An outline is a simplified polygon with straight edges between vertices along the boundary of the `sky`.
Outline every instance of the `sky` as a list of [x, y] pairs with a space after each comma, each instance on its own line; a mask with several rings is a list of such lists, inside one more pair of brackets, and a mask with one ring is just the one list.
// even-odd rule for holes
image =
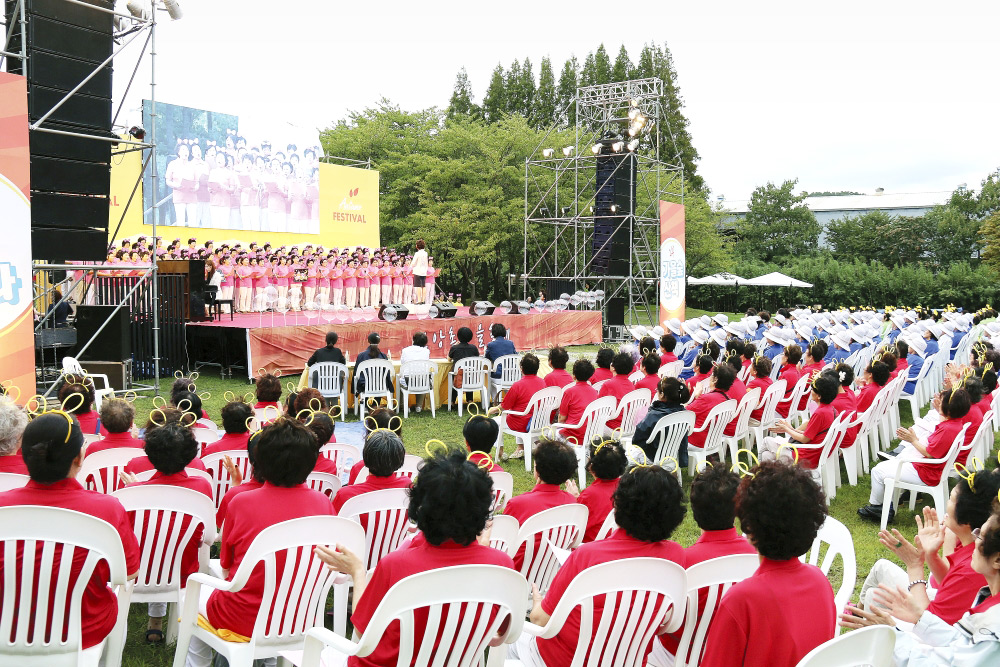
[[[161, 14], [156, 47], [156, 97], [163, 101], [320, 129], [385, 97], [406, 110], [447, 105], [458, 69], [466, 67], [477, 101], [481, 101], [495, 65], [531, 58], [536, 76], [541, 58], [549, 55], [557, 71], [571, 54], [582, 59], [602, 42], [613, 59], [622, 43], [635, 61], [644, 43], [666, 43], [673, 55], [693, 142], [701, 157], [698, 169], [714, 195], [733, 201], [746, 200], [756, 186], [798, 177], [797, 190], [917, 192], [950, 191], [963, 182], [976, 189], [986, 175], [1000, 167], [1000, 86], [996, 86], [1000, 43], [1000, 2], [955, 0], [951, 2], [846, 0], [834, 3], [768, 1], [661, 2], [637, 4], [632, 21], [626, 4], [579, 0], [572, 3], [514, 0], [502, 2], [343, 2], [339, 0], [179, 0], [185, 16], [176, 22]], [[146, 55], [126, 98], [120, 122], [139, 123], [140, 99], [149, 96], [150, 64]], [[115, 63], [116, 100], [121, 101], [142, 40], [127, 47]]]

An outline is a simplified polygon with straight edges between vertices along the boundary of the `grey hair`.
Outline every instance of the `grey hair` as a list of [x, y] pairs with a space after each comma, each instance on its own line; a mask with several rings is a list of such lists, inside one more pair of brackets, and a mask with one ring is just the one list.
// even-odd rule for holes
[[5, 456], [13, 454], [17, 451], [23, 432], [27, 424], [27, 414], [8, 397], [0, 397], [0, 456]]
[[377, 429], [368, 435], [365, 442], [363, 452], [363, 460], [370, 473], [376, 476], [386, 477], [392, 475], [403, 465], [405, 458], [405, 448], [401, 439], [397, 434], [386, 429]]

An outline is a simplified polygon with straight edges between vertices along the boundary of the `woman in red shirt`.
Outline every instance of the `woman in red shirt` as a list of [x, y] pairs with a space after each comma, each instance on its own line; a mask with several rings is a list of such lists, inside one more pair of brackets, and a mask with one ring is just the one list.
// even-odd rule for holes
[[[825, 365], [824, 358], [826, 351], [825, 343], [818, 341], [814, 341], [808, 348], [806, 357], [803, 361], [809, 361], [801, 367], [800, 377], [804, 375], [808, 376], [810, 382], [822, 371]], [[798, 410], [805, 410], [810, 396], [806, 394], [800, 400]]]
[[59, 388], [58, 397], [63, 410], [74, 415], [79, 423], [82, 431], [85, 435], [94, 435], [99, 434], [103, 436], [108, 436], [108, 430], [100, 425], [99, 414], [93, 410], [94, 396], [93, 385], [89, 378], [84, 381], [68, 383]]
[[747, 386], [747, 390], [749, 391], [755, 388], [760, 388], [760, 402], [757, 407], [751, 412], [750, 419], [758, 424], [763, 414], [765, 394], [773, 382], [770, 378], [770, 373], [772, 368], [772, 364], [771, 360], [764, 356], [758, 356], [753, 359], [751, 369], [751, 379]]
[[[780, 449], [784, 446], [783, 455], [789, 460], [795, 458], [791, 448], [797, 443], [815, 445], [822, 443], [837, 414], [833, 404], [837, 397], [840, 386], [835, 376], [831, 374], [820, 374], [812, 383], [811, 399], [818, 403], [819, 407], [801, 429], [794, 428], [787, 420], [777, 420], [775, 431], [787, 434], [788, 439], [764, 437], [760, 458], [764, 461], [776, 458]], [[817, 447], [799, 449], [798, 464], [811, 469], [817, 468], [823, 450]]]
[[[712, 409], [729, 399], [728, 392], [731, 388], [736, 376], [734, 369], [727, 363], [716, 367], [708, 384], [708, 388], [703, 390], [703, 393], [695, 392], [691, 401], [686, 409], [695, 413], [696, 417], [692, 432], [688, 438], [689, 447], [703, 448], [708, 430], [696, 431], [704, 425], [708, 415]], [[704, 383], [700, 386], [705, 387]]]
[[785, 394], [783, 400], [779, 401], [776, 411], [781, 417], [788, 418], [791, 406], [791, 398], [795, 390], [795, 386], [801, 375], [797, 365], [801, 359], [802, 355], [801, 348], [796, 344], [791, 344], [784, 348], [784, 363], [779, 370], [778, 379], [784, 379], [786, 382]]
[[892, 370], [889, 366], [879, 361], [872, 361], [864, 371], [863, 380], [863, 386], [857, 397], [857, 411], [860, 413], [866, 412], [873, 403], [878, 393], [889, 381]]
[[581, 492], [577, 498], [577, 502], [588, 507], [589, 511], [583, 542], [590, 542], [594, 541], [613, 507], [612, 497], [628, 464], [628, 460], [624, 449], [618, 441], [608, 441], [601, 444], [590, 444], [588, 471], [594, 476], [594, 481]]

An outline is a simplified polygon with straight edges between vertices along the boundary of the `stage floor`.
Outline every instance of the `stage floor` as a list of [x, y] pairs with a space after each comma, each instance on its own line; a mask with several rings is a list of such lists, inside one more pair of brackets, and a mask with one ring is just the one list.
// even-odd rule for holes
[[[259, 313], [234, 313], [231, 321], [228, 313], [224, 313], [221, 320], [188, 323], [190, 326], [231, 327], [245, 329], [297, 326], [304, 325], [308, 326], [337, 325], [379, 321], [376, 309], [366, 309], [362, 311], [290, 311], [284, 314], [275, 312]], [[407, 320], [428, 320], [425, 306], [420, 313], [410, 310]], [[468, 307], [457, 308], [456, 319], [472, 316]]]

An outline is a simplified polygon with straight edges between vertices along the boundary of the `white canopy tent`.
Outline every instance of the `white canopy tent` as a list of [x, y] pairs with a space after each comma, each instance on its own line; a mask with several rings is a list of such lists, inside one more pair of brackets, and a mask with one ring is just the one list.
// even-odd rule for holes
[[798, 280], [779, 272], [772, 272], [743, 282], [740, 284], [763, 287], [784, 287], [807, 288], [812, 288], [813, 284]]
[[723, 272], [701, 278], [688, 278], [688, 285], [721, 285], [734, 286], [744, 284], [748, 282], [743, 278], [734, 274]]

